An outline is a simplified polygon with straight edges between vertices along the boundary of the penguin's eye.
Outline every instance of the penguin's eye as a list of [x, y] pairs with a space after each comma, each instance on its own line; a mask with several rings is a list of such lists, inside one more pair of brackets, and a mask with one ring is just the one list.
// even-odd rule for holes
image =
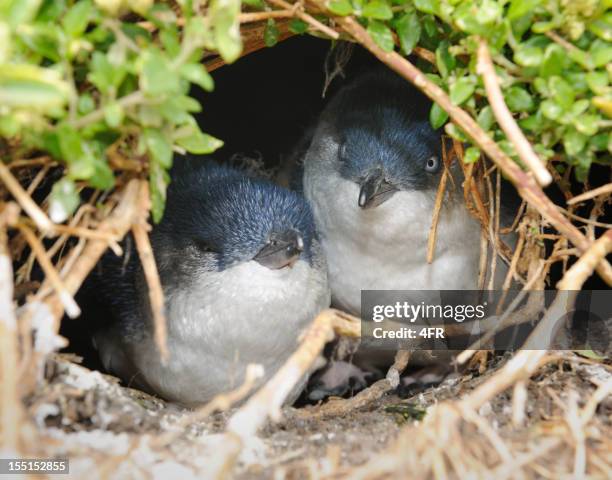
[[214, 247], [204, 240], [199, 239], [195, 241], [197, 248], [203, 253], [220, 253]]
[[425, 170], [430, 173], [437, 173], [440, 167], [440, 161], [438, 157], [437, 156], [433, 156], [429, 158], [428, 159], [425, 166]]

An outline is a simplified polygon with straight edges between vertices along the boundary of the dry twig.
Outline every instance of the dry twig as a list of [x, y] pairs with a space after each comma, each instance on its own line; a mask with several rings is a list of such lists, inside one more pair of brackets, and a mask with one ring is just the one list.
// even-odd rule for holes
[[267, 0], [268, 2], [280, 8], [295, 11], [295, 16], [299, 18], [310, 25], [315, 29], [323, 33], [336, 41], [339, 37], [338, 32], [317, 20], [309, 14], [304, 12], [300, 2], [293, 4], [287, 2], [283, 0]]
[[13, 278], [12, 261], [8, 250], [6, 228], [8, 222], [9, 208], [5, 208], [0, 214], [0, 376], [2, 388], [0, 394], [0, 447], [6, 452], [17, 452], [19, 444], [19, 434], [23, 414], [18, 389], [18, 338], [17, 321], [14, 310], [13, 295]]
[[67, 315], [72, 318], [79, 316], [81, 312], [79, 307], [57, 272], [42, 244], [31, 229], [23, 223], [17, 225], [20, 231], [28, 243], [37, 260], [44, 272], [46, 278], [55, 290], [61, 303], [63, 305]]
[[478, 52], [478, 62], [477, 71], [481, 74], [483, 78], [488, 99], [494, 114], [500, 126], [508, 138], [515, 148], [518, 155], [535, 176], [539, 184], [545, 186], [549, 185], [552, 181], [552, 177], [544, 165], [534, 151], [531, 145], [522, 132], [516, 123], [504, 100], [486, 41], [482, 38], [479, 43]]
[[132, 226], [132, 232], [143, 270], [148, 287], [151, 310], [153, 317], [155, 342], [163, 361], [167, 360], [169, 356], [169, 352], [167, 346], [167, 331], [163, 290], [151, 246], [148, 234], [150, 227], [147, 222], [150, 203], [148, 184], [145, 180], [141, 180], [140, 195], [138, 200], [139, 208], [139, 219]]
[[574, 205], [574, 204], [586, 201], [601, 195], [606, 195], [612, 193], [612, 182], [602, 186], [586, 192], [582, 194], [576, 196], [568, 200], [567, 203], [569, 205]]
[[35, 223], [42, 233], [49, 233], [53, 232], [54, 223], [49, 218], [32, 199], [18, 182], [5, 164], [0, 160], [0, 178], [14, 198]]

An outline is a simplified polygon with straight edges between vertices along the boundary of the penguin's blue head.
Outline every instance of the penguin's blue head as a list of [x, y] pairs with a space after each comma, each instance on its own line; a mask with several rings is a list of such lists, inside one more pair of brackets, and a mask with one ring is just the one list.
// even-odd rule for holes
[[166, 209], [163, 219], [155, 229], [153, 237], [158, 250], [177, 252], [173, 257], [177, 268], [195, 263], [204, 264], [208, 270], [221, 271], [240, 263], [253, 260], [270, 269], [290, 268], [299, 259], [312, 263], [312, 246], [315, 234], [313, 218], [309, 206], [299, 194], [286, 190], [267, 181], [252, 178], [234, 170], [218, 165], [207, 159], [193, 160], [177, 159], [172, 172], [172, 182], [169, 188]]
[[364, 75], [354, 83], [339, 91], [324, 113], [330, 123], [334, 125], [336, 141], [339, 145], [335, 164], [337, 172], [345, 179], [356, 182], [360, 187], [359, 206], [363, 208], [373, 208], [387, 200], [397, 191], [425, 190], [437, 187], [442, 166], [441, 151], [441, 133], [431, 127], [428, 119], [431, 103], [403, 79], [389, 72], [377, 72]]

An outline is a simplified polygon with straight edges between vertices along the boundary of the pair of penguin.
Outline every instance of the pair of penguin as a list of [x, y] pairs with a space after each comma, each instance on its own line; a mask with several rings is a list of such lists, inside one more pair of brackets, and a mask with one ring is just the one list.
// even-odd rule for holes
[[108, 252], [90, 281], [97, 301], [106, 306], [110, 316], [92, 335], [105, 369], [131, 384], [187, 406], [196, 406], [242, 383], [247, 364], [256, 363], [265, 367], [263, 382], [272, 376], [296, 348], [299, 336], [319, 311], [331, 305], [359, 315], [361, 289], [477, 289], [480, 227], [469, 215], [456, 188], [448, 194], [439, 221], [434, 263], [426, 263], [427, 242], [436, 193], [442, 171], [441, 132], [433, 130], [428, 121], [430, 102], [404, 80], [391, 73], [378, 71], [367, 73], [340, 90], [323, 111], [304, 152], [299, 183], [304, 195], [203, 159], [176, 158], [163, 219], [151, 232], [151, 241], [165, 297], [169, 358], [163, 363], [153, 339], [153, 324], [147, 286], [137, 254], [126, 261]]

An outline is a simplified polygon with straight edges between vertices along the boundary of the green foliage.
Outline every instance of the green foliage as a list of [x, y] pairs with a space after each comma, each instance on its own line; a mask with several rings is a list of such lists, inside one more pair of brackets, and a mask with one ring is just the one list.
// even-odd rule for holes
[[107, 156], [110, 147], [120, 147], [123, 156], [148, 160], [153, 218], [158, 222], [163, 212], [168, 175], [174, 152], [210, 153], [221, 146], [222, 142], [200, 131], [193, 114], [202, 110], [199, 102], [188, 94], [193, 83], [208, 91], [214, 87], [212, 78], [201, 63], [204, 50], [216, 51], [228, 62], [235, 60], [242, 50], [238, 19], [240, 0], [212, 0], [205, 16], [197, 15], [191, 1], [179, 1], [184, 27], [179, 26], [177, 15], [166, 3], [143, 0], [0, 0], [0, 139], [9, 140], [20, 157], [38, 151], [48, 153], [66, 165], [65, 176], [53, 186], [50, 201], [50, 215], [57, 222], [65, 221], [80, 203], [76, 181], [101, 189], [111, 188], [116, 181]]
[[[485, 38], [489, 44], [507, 105], [542, 159], [546, 161], [551, 159], [574, 166], [577, 178], [584, 181], [592, 163], [612, 164], [612, 141], [609, 133], [612, 122], [612, 2], [607, 0], [329, 0], [326, 4], [333, 15], [356, 15], [377, 44], [385, 51], [395, 49], [409, 55], [417, 45], [434, 52], [436, 65], [420, 64], [430, 79], [447, 91], [453, 103], [467, 110], [507, 153], [517, 159], [514, 151], [497, 124], [487, 101], [482, 79], [476, 72], [476, 52], [479, 38]], [[430, 121], [436, 129], [448, 122], [448, 115], [435, 104], [430, 112]], [[469, 142], [469, 138], [453, 124], [447, 124], [445, 130], [452, 137]], [[481, 152], [475, 147], [466, 149], [466, 162], [475, 161]]]

